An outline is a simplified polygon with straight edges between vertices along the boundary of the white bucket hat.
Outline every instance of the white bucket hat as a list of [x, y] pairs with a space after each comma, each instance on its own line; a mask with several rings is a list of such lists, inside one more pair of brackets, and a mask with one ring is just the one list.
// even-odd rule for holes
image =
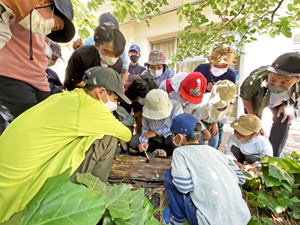
[[173, 108], [173, 104], [169, 97], [168, 96], [167, 92], [164, 91], [160, 89], [153, 89], [146, 95], [145, 104], [143, 108], [143, 116], [150, 119], [157, 120], [163, 119], [169, 117], [171, 113]]

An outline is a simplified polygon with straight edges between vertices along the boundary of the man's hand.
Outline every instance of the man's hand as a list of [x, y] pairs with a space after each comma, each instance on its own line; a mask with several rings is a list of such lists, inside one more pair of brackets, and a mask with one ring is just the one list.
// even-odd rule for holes
[[122, 75], [121, 76], [124, 84], [127, 84], [128, 78], [129, 77], [128, 70], [124, 69], [122, 69]]
[[147, 139], [151, 138], [156, 136], [156, 133], [154, 131], [150, 131], [145, 133], [141, 136]]
[[241, 167], [245, 169], [245, 165], [242, 165], [244, 164], [237, 162], [239, 161], [233, 160], [235, 164], [239, 167]]
[[83, 44], [83, 43], [81, 38], [79, 38], [73, 42], [73, 49], [75, 50], [84, 45]]
[[[288, 115], [284, 115], [282, 119], [281, 122], [282, 124], [288, 117], [288, 124], [290, 124], [291, 123], [293, 119], [293, 115], [290, 115], [286, 116]], [[287, 105], [282, 105], [279, 109], [277, 113], [277, 117], [280, 117], [280, 114], [283, 113], [284, 114], [284, 107]]]
[[146, 152], [148, 148], [148, 143], [144, 142], [143, 142], [138, 145], [139, 149], [139, 152]]
[[213, 123], [210, 125], [208, 130], [210, 131], [211, 135], [217, 135], [219, 132], [218, 125], [217, 127], [217, 122], [216, 122], [214, 123]]
[[209, 82], [211, 83], [208, 83], [207, 87], [207, 91], [210, 92], [211, 92], [211, 90], [214, 84], [214, 82]]
[[204, 140], [205, 141], [210, 139], [211, 138], [211, 134], [210, 133], [207, 129], [203, 129], [205, 130], [202, 130], [203, 134], [202, 140]]

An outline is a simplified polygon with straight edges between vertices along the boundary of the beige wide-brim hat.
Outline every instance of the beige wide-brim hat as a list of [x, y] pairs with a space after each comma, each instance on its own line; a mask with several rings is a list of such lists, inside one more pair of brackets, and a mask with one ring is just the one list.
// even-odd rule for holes
[[210, 63], [216, 63], [214, 64], [220, 63], [224, 63], [230, 65], [236, 65], [237, 61], [235, 58], [235, 54], [234, 49], [230, 46], [226, 44], [221, 44], [221, 45], [212, 50], [211, 56], [208, 56], [208, 59]]
[[168, 96], [167, 92], [164, 91], [160, 89], [153, 89], [146, 95], [145, 104], [143, 108], [143, 113], [142, 115], [147, 118], [155, 120], [160, 120], [166, 118], [170, 116], [173, 108], [173, 104], [171, 100]]
[[261, 129], [262, 126], [260, 118], [255, 115], [251, 114], [245, 114], [247, 115], [242, 115], [237, 119], [233, 121], [230, 125], [232, 128], [241, 134], [245, 136], [246, 136], [250, 135], [254, 133], [258, 133]]
[[222, 80], [215, 83], [212, 89], [210, 97], [210, 102], [218, 106], [218, 108], [222, 108], [228, 106], [229, 104], [234, 102], [234, 98], [236, 93], [236, 88], [237, 86], [232, 82], [228, 80]]

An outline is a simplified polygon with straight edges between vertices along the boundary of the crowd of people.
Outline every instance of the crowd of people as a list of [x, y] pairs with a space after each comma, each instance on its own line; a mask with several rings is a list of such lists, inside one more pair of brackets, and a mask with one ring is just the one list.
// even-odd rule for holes
[[[227, 123], [230, 110], [235, 103], [238, 90], [236, 83], [236, 72], [229, 67], [237, 63], [234, 49], [226, 44], [221, 44], [213, 49], [208, 59], [209, 63], [198, 65], [192, 73], [179, 72], [175, 74], [167, 64], [164, 52], [158, 49], [152, 50], [143, 66], [139, 64], [141, 53], [140, 47], [135, 44], [126, 49], [126, 40], [119, 28], [118, 20], [111, 13], [105, 13], [100, 16], [93, 37], [87, 38], [84, 42], [80, 39], [73, 42], [74, 52], [68, 61], [64, 82], [60, 81], [56, 73], [50, 68], [62, 56], [59, 42], [70, 42], [74, 36], [73, 8], [70, 0], [34, 0], [30, 1], [0, 0], [0, 195], [0, 223], [8, 220], [15, 213], [23, 210], [49, 177], [56, 176], [71, 167], [70, 182], [77, 183], [75, 174], [90, 172], [104, 182], [107, 182], [114, 155], [118, 153], [145, 156], [145, 152], [154, 157], [158, 149], [165, 150], [165, 157], [172, 157], [171, 169], [164, 174], [165, 187], [170, 206], [165, 208], [165, 223], [183, 224], [186, 218], [191, 224], [247, 224], [251, 218], [247, 205], [243, 199], [239, 185], [245, 183], [245, 178], [241, 170], [254, 170], [261, 166], [261, 159], [264, 155], [279, 157], [287, 139], [290, 124], [295, 115], [295, 110], [300, 93], [298, 81], [300, 76], [300, 55], [293, 52], [282, 54], [269, 66], [263, 66], [253, 71], [243, 82], [240, 89], [240, 96], [244, 104], [245, 113], [231, 123], [234, 133], [230, 135], [224, 152], [218, 150], [222, 141], [223, 125]], [[272, 110], [273, 116], [273, 123], [269, 139], [265, 136], [261, 123], [262, 111], [268, 107]], [[204, 144], [207, 139], [208, 145]]]

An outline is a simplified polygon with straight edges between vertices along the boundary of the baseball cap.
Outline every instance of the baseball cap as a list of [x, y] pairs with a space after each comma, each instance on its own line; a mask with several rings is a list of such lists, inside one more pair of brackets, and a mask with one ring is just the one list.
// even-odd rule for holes
[[62, 60], [61, 47], [57, 42], [50, 40], [50, 47], [52, 51], [52, 56], [54, 56], [58, 58], [61, 58]]
[[281, 75], [290, 76], [300, 76], [300, 54], [295, 52], [289, 52], [291, 53], [286, 53], [279, 56], [272, 64], [272, 65], [267, 68], [268, 71]]
[[232, 102], [236, 92], [236, 85], [232, 82], [228, 80], [221, 80], [217, 82], [213, 86], [210, 97], [210, 102], [213, 104], [217, 105], [218, 108], [222, 108], [227, 106]]
[[151, 65], [166, 64], [165, 59], [166, 61], [166, 58], [164, 52], [160, 50], [152, 50], [149, 55], [148, 61], [144, 63], [146, 64], [144, 65], [148, 64]]
[[137, 52], [139, 55], [140, 53], [140, 47], [134, 44], [130, 46], [129, 51], [132, 50], [138, 51]]
[[54, 0], [54, 14], [63, 19], [64, 21], [64, 27], [62, 30], [54, 31], [47, 35], [50, 39], [55, 41], [65, 43], [71, 41], [75, 34], [75, 28], [72, 22], [73, 17], [74, 15], [73, 8], [72, 4], [70, 0]]
[[101, 87], [105, 88], [105, 89], [113, 92], [122, 100], [128, 104], [129, 104], [133, 103], [126, 97], [124, 93], [123, 82], [119, 74], [114, 70], [110, 68], [98, 66], [99, 67], [94, 67], [87, 70], [85, 73], [86, 74], [84, 82], [88, 85], [97, 87]]
[[172, 133], [179, 134], [177, 133], [188, 135], [194, 135], [195, 131], [194, 130], [197, 123], [201, 123], [199, 121], [194, 115], [186, 113], [183, 113], [178, 115], [173, 119], [172, 124], [170, 129]]
[[224, 63], [230, 65], [236, 65], [237, 61], [235, 58], [235, 54], [234, 50], [230, 45], [226, 44], [222, 44], [212, 50], [211, 56], [208, 56], [208, 59], [210, 63]]
[[164, 91], [160, 89], [154, 89], [150, 91], [149, 91], [147, 95], [146, 94], [145, 104], [143, 108], [143, 113], [142, 115], [147, 118], [157, 120], [163, 119], [169, 117], [171, 113], [173, 108], [173, 104], [171, 100], [168, 96], [167, 92]]
[[256, 115], [250, 114], [244, 114], [246, 115], [241, 115], [238, 119], [234, 120], [230, 125], [232, 128], [241, 134], [245, 136], [251, 135], [251, 134], [256, 132], [257, 134], [261, 129], [261, 125], [262, 127], [261, 121]]
[[197, 104], [201, 103], [203, 98], [203, 95], [206, 89], [207, 83], [206, 78], [199, 72], [194, 72], [192, 73], [191, 73], [184, 79], [180, 88], [180, 95], [186, 100], [192, 103]]
[[105, 13], [104, 13], [99, 16], [98, 20], [98, 24], [99, 26], [106, 25], [112, 25], [117, 29], [119, 29], [119, 24], [115, 16], [113, 15], [109, 12]]

